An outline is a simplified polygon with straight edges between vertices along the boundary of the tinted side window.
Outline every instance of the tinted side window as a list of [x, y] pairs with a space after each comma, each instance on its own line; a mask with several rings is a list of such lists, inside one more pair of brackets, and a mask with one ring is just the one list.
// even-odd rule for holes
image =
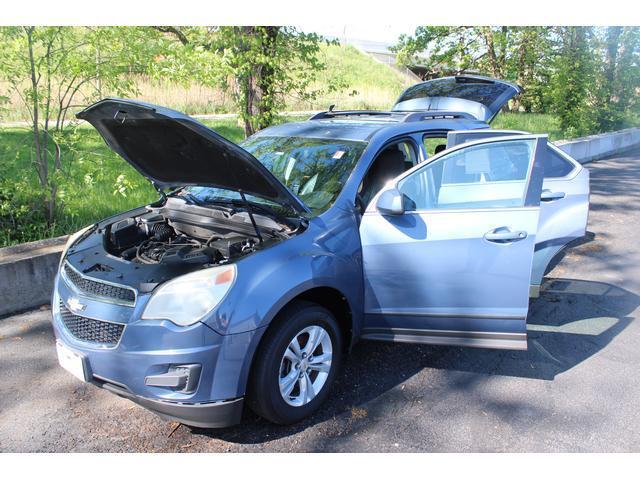
[[564, 158], [556, 151], [552, 147], [547, 147], [547, 152], [543, 164], [545, 178], [557, 178], [566, 176], [573, 170], [574, 166], [573, 164]]
[[435, 98], [446, 97], [461, 98], [481, 103], [486, 106], [490, 106], [498, 97], [511, 88], [507, 85], [503, 84], [478, 80], [474, 81], [470, 81], [458, 78], [447, 77], [415, 85], [404, 91], [397, 103], [417, 99], [430, 97]]

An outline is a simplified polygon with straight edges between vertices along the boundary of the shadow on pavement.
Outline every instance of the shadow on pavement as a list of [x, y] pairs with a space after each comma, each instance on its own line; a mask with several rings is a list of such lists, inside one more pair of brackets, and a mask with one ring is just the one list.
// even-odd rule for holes
[[602, 196], [604, 201], [591, 202], [589, 210], [606, 210], [611, 211], [620, 209], [619, 200], [623, 200], [626, 209], [637, 209], [640, 205], [640, 162], [636, 159], [640, 153], [640, 149], [621, 157], [616, 157], [614, 162], [609, 162], [605, 159], [585, 164], [592, 170], [590, 182], [590, 188], [592, 197]]
[[370, 342], [360, 342], [348, 358], [328, 400], [317, 414], [297, 424], [289, 426], [274, 426], [246, 409], [242, 425], [220, 430], [192, 429], [192, 433], [235, 443], [253, 444], [293, 435], [346, 412], [357, 413], [357, 407], [382, 395], [425, 368], [467, 372], [479, 374], [466, 380], [473, 382], [482, 380], [482, 375], [495, 375], [548, 380], [553, 380], [555, 376], [574, 367], [598, 352], [610, 343], [634, 319], [629, 316], [640, 304], [640, 297], [626, 290], [606, 283], [568, 279], [550, 279], [545, 282], [541, 297], [532, 301], [528, 319], [528, 351], [513, 351]]

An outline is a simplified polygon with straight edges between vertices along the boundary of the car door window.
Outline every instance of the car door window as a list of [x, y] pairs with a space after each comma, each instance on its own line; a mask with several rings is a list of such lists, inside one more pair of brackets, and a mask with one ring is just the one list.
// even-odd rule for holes
[[[577, 167], [561, 153], [557, 147], [550, 143], [547, 144], [546, 153], [542, 159], [542, 163], [544, 174], [544, 178], [561, 178], [567, 176]], [[479, 131], [453, 131], [448, 133], [447, 138], [447, 148], [451, 148], [454, 146], [464, 143], [491, 137], [513, 135], [527, 135], [527, 133], [522, 131], [484, 129]]]
[[547, 148], [547, 153], [543, 162], [544, 176], [546, 178], [559, 178], [567, 176], [576, 167], [570, 161], [565, 158], [558, 152], [554, 148], [549, 145]]
[[518, 139], [466, 147], [452, 152], [418, 170], [399, 182], [398, 189], [403, 193], [405, 200], [405, 210], [410, 211], [436, 209], [507, 208], [523, 206], [527, 189], [527, 176], [532, 163], [535, 141], [531, 139]]

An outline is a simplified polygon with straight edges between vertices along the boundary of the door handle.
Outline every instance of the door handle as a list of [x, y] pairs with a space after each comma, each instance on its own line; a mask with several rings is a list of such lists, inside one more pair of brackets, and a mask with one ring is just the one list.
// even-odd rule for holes
[[541, 201], [545, 202], [549, 202], [561, 199], [565, 197], [565, 193], [563, 192], [553, 192], [549, 190], [546, 189], [542, 191], [541, 196]]
[[490, 231], [484, 234], [485, 240], [497, 243], [505, 243], [517, 241], [525, 239], [527, 236], [527, 232], [522, 230], [518, 231], [513, 231], [506, 227], [501, 227]]

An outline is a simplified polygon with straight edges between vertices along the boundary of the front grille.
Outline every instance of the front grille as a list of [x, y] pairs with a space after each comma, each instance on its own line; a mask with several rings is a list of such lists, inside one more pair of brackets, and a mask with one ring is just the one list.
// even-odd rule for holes
[[69, 282], [78, 290], [86, 294], [107, 299], [111, 299], [123, 304], [132, 305], [135, 303], [135, 292], [129, 288], [116, 286], [87, 278], [82, 276], [65, 262], [64, 267], [64, 273]]
[[60, 303], [60, 314], [62, 322], [71, 335], [80, 340], [86, 342], [104, 345], [105, 346], [115, 346], [119, 341], [124, 329], [125, 325], [92, 319], [77, 315], [67, 309], [62, 300]]

